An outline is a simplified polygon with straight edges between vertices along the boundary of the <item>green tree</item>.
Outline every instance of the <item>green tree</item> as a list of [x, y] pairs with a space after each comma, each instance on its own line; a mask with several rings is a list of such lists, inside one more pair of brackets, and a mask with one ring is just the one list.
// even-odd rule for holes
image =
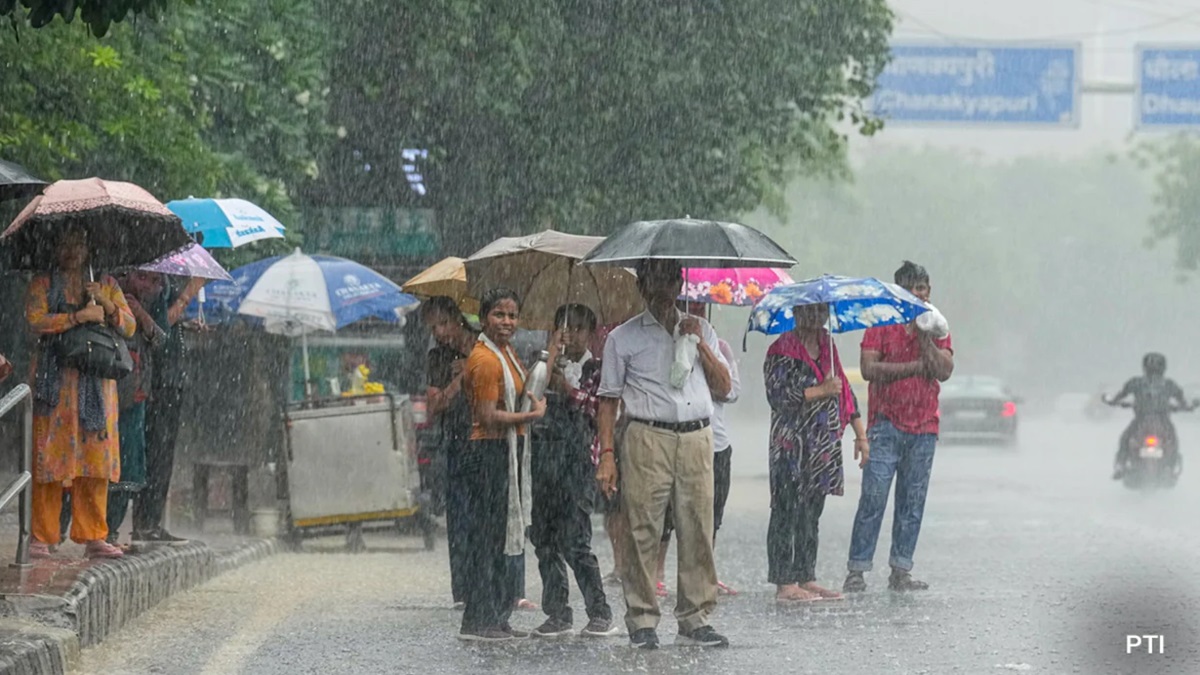
[[782, 4], [756, 0], [667, 3], [634, 0], [599, 4], [577, 0], [490, 2], [479, 0], [443, 0], [425, 3], [362, 0], [347, 4], [341, 24], [348, 28], [334, 72], [333, 120], [348, 131], [331, 156], [332, 171], [311, 196], [313, 202], [411, 205], [415, 201], [405, 183], [401, 147], [424, 147], [433, 152], [426, 178], [449, 252], [466, 253], [497, 235], [547, 228], [602, 234], [631, 219], [680, 215], [729, 216], [778, 197], [777, 190], [793, 172], [842, 172], [845, 120], [865, 134], [878, 128], [860, 106], [885, 62], [892, 17], [883, 0], [809, 0]]
[[1155, 211], [1150, 220], [1150, 232], [1146, 242], [1151, 245], [1165, 241], [1174, 241], [1176, 245], [1176, 267], [1186, 275], [1200, 270], [1200, 140], [1190, 134], [1178, 133], [1165, 138], [1141, 143], [1134, 148], [1132, 155], [1142, 168], [1151, 171], [1155, 185], [1154, 196]]
[[[330, 134], [326, 124], [327, 70], [332, 44], [321, 2], [298, 5], [282, 0], [211, 0], [202, 7], [178, 4], [159, 21], [117, 26], [102, 40], [90, 36], [84, 27], [59, 20], [39, 30], [22, 30], [19, 38], [0, 38], [0, 154], [49, 179], [94, 175], [136, 182], [165, 200], [191, 196], [239, 196], [261, 204], [290, 226], [296, 225], [295, 195], [318, 175], [317, 161]], [[233, 265], [262, 252], [262, 245], [253, 252], [223, 252], [223, 261]]]
[[[70, 24], [78, 16], [92, 34], [100, 38], [107, 34], [112, 23], [122, 21], [130, 15], [143, 14], [156, 17], [167, 8], [168, 0], [0, 0], [0, 16], [10, 16], [14, 27], [26, 19], [32, 28], [39, 28], [49, 25], [57, 18]], [[195, 0], [183, 0], [190, 3]]]

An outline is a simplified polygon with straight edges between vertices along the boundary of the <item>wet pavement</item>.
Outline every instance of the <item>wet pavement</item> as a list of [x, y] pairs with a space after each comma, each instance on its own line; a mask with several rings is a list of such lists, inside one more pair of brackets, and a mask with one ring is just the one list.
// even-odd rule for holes
[[[755, 477], [754, 453], [735, 455], [736, 480], [716, 552], [721, 578], [742, 592], [724, 599], [712, 623], [733, 641], [728, 650], [702, 651], [670, 647], [676, 629], [668, 610], [659, 631], [666, 647], [650, 654], [629, 649], [627, 639], [539, 641], [468, 647], [454, 639], [461, 614], [450, 608], [444, 541], [435, 552], [423, 552], [419, 539], [380, 534], [367, 538], [372, 552], [354, 555], [338, 551], [339, 539], [311, 541], [305, 553], [280, 555], [232, 572], [160, 604], [96, 648], [85, 649], [78, 672], [221, 673], [624, 673], [628, 672], [789, 673], [1200, 673], [1200, 468], [1192, 468], [1173, 492], [1136, 494], [1109, 480], [1108, 472], [1121, 421], [1100, 425], [1026, 419], [1019, 449], [943, 445], [939, 448], [915, 573], [933, 586], [923, 594], [895, 595], [886, 589], [889, 512], [867, 593], [841, 602], [779, 608], [765, 579], [766, 480]], [[840, 587], [857, 495], [857, 467], [851, 467], [848, 495], [830, 499], [823, 518], [819, 581]], [[1164, 654], [1126, 654], [1127, 635], [1163, 635]], [[1185, 455], [1200, 457], [1200, 426], [1179, 422]], [[530, 629], [542, 621], [541, 613], [517, 612], [513, 624]], [[611, 567], [608, 544], [598, 527], [595, 546], [606, 570]], [[531, 552], [527, 564], [529, 596], [538, 599], [536, 566]], [[611, 588], [610, 599], [620, 609], [620, 590]]]

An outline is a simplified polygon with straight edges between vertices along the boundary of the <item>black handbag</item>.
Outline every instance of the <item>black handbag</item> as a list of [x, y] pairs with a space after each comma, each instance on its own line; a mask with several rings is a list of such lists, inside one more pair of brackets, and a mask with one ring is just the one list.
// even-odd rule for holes
[[125, 340], [108, 326], [102, 324], [91, 323], [79, 325], [59, 335], [52, 345], [62, 365], [76, 369], [82, 374], [106, 379], [119, 380], [130, 374], [133, 369], [133, 360]]

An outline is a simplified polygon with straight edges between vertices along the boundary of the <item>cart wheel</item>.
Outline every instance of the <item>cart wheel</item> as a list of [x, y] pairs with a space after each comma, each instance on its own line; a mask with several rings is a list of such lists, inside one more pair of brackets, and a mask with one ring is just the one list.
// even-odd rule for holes
[[352, 553], [360, 553], [365, 552], [367, 548], [363, 537], [361, 524], [355, 523], [348, 526], [346, 542], [347, 550]]

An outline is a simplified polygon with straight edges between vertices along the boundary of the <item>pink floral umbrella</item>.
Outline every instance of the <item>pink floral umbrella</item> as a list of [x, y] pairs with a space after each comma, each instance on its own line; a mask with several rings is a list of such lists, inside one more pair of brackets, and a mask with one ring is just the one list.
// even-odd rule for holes
[[698, 303], [740, 306], [751, 306], [777, 285], [795, 283], [785, 270], [774, 268], [725, 268], [711, 269], [691, 268], [684, 270], [685, 285], [684, 292], [678, 299]]

